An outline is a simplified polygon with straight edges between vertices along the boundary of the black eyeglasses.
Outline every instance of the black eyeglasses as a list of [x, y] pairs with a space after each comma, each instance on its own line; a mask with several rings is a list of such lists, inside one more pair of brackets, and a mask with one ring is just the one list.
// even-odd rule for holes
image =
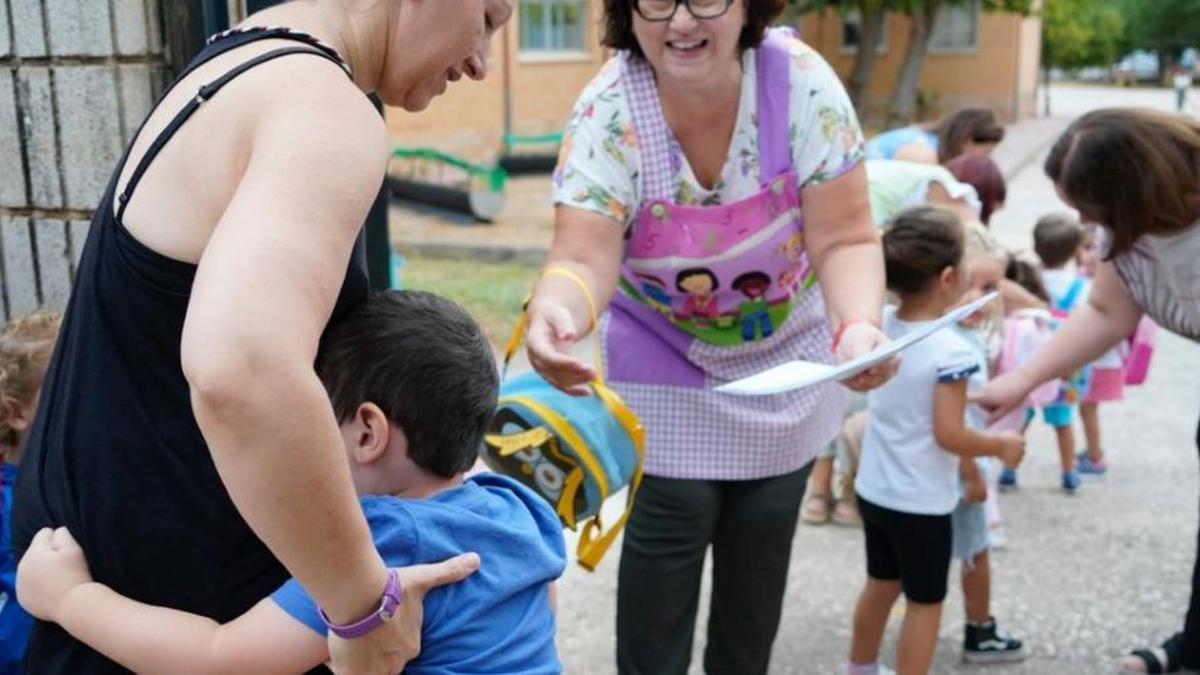
[[715, 19], [725, 14], [733, 4], [734, 0], [632, 0], [633, 8], [644, 20], [652, 22], [663, 22], [670, 21], [674, 16], [680, 5], [686, 5], [687, 9], [692, 16], [698, 20]]

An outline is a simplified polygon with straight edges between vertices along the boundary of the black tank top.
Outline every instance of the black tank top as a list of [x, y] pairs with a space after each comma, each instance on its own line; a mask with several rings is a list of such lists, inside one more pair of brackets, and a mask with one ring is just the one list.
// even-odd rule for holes
[[[345, 66], [333, 51], [309, 36], [283, 29], [253, 29], [216, 35], [176, 81], [215, 56], [258, 39], [287, 39], [300, 43], [256, 56], [203, 87], [153, 143], [117, 200], [118, 212], [113, 214], [113, 199], [124, 158], [115, 170], [104, 198], [94, 215], [55, 352], [44, 381], [40, 403], [16, 485], [12, 527], [14, 548], [22, 554], [34, 533], [42, 527], [67, 526], [82, 545], [95, 579], [136, 600], [197, 613], [221, 622], [230, 621], [267, 596], [288, 576], [284, 568], [253, 534], [232, 503], [220, 479], [192, 412], [189, 389], [181, 368], [181, 336], [196, 266], [163, 256], [137, 241], [120, 222], [126, 202], [153, 158], [190, 115], [226, 83], [259, 63], [294, 54], [315, 55]], [[27, 651], [27, 671], [42, 674], [126, 672], [53, 625], [38, 623]], [[334, 319], [366, 298], [368, 287], [363, 236], [360, 232], [333, 315]]]

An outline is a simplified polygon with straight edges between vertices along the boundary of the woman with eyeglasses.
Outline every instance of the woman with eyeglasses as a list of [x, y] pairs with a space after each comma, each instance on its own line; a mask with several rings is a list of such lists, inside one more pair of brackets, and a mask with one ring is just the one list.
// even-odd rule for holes
[[[622, 673], [686, 673], [689, 664], [705, 554], [712, 547], [715, 568], [704, 667], [714, 673], [765, 673], [780, 616], [792, 541], [810, 464], [842, 424], [843, 390], [834, 384], [769, 396], [744, 398], [713, 392], [711, 387], [793, 359], [839, 363], [863, 354], [887, 341], [879, 327], [884, 277], [880, 244], [870, 218], [861, 134], [854, 111], [836, 74], [816, 52], [785, 31], [766, 30], [785, 5], [783, 0], [605, 0], [605, 44], [619, 51], [581, 94], [568, 123], [555, 179], [556, 235], [547, 263], [574, 271], [540, 279], [528, 308], [530, 362], [548, 381], [569, 392], [584, 395], [594, 367], [570, 354], [571, 345], [596, 328], [609, 381], [639, 415], [647, 431], [646, 475], [626, 529], [619, 573], [617, 660]], [[862, 391], [880, 385], [895, 369], [889, 362], [844, 383]], [[589, 294], [604, 312], [597, 326], [590, 325]]]

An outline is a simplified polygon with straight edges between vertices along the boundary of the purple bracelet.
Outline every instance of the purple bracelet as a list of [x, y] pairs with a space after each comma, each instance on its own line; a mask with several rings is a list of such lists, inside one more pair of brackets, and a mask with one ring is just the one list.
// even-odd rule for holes
[[344, 639], [354, 639], [365, 635], [384, 623], [391, 621], [396, 615], [404, 597], [404, 590], [396, 570], [388, 569], [388, 580], [382, 595], [380, 605], [377, 609], [358, 621], [346, 624], [336, 624], [331, 621], [323, 610], [318, 611], [326, 626], [332, 633]]

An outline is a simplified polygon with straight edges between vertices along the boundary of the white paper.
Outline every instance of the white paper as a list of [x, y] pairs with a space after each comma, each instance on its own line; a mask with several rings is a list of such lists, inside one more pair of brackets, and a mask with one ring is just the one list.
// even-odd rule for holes
[[847, 379], [891, 358], [905, 349], [937, 332], [958, 322], [977, 311], [998, 295], [994, 292], [947, 313], [938, 319], [880, 347], [869, 353], [836, 366], [827, 364], [796, 360], [785, 363], [751, 376], [730, 382], [715, 388], [716, 391], [739, 395], [769, 395], [810, 386], [833, 380], [840, 381]]

